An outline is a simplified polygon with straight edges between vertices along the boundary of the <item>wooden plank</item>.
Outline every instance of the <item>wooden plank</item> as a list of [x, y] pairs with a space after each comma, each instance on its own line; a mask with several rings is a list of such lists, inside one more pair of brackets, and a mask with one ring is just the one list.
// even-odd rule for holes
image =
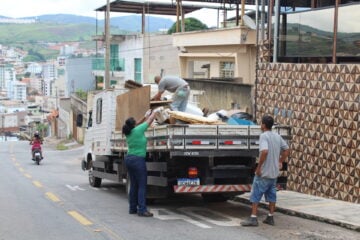
[[151, 109], [153, 109], [161, 106], [168, 107], [171, 102], [172, 104], [172, 100], [165, 100], [161, 101], [151, 101], [150, 104]]
[[143, 86], [142, 84], [138, 83], [133, 80], [127, 80], [125, 83], [125, 88], [133, 89], [135, 88], [139, 88]]
[[133, 89], [125, 93], [118, 96], [116, 100], [117, 104], [116, 109], [116, 118], [115, 131], [121, 131], [122, 127], [126, 120], [130, 117], [134, 117], [137, 121], [142, 119], [145, 113], [150, 107], [150, 86], [145, 86], [137, 89]]
[[220, 121], [209, 119], [205, 117], [195, 115], [183, 112], [177, 111], [169, 111], [170, 116], [173, 118], [190, 123], [195, 124], [222, 124], [222, 122]]

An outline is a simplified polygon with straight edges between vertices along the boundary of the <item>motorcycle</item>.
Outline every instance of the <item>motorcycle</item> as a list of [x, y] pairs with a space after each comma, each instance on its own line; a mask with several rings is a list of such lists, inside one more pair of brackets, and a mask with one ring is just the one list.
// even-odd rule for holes
[[36, 147], [33, 151], [33, 157], [34, 155], [33, 161], [35, 161], [37, 165], [39, 165], [41, 160], [42, 160], [41, 151], [41, 149], [37, 148]]
[[43, 159], [42, 155], [42, 151], [41, 147], [42, 141], [40, 139], [36, 139], [31, 141], [30, 140], [30, 145], [32, 145], [32, 160], [36, 162], [37, 165], [39, 165], [41, 160]]

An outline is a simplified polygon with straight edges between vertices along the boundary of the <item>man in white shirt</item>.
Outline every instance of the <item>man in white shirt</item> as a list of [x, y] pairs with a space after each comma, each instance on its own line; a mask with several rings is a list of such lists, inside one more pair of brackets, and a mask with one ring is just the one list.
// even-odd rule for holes
[[258, 165], [256, 169], [251, 192], [250, 201], [252, 204], [252, 209], [251, 216], [245, 221], [241, 222], [241, 226], [258, 226], [257, 213], [258, 205], [263, 195], [265, 196], [265, 200], [269, 203], [269, 213], [263, 223], [275, 225], [273, 215], [275, 210], [276, 198], [276, 183], [282, 164], [289, 155], [289, 146], [279, 134], [271, 130], [275, 120], [270, 116], [263, 116], [261, 124], [261, 128], [263, 132], [260, 136], [259, 147], [260, 155]]

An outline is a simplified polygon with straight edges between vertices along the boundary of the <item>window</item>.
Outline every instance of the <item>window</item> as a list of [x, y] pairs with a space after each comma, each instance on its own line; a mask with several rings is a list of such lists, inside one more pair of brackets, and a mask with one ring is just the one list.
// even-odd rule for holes
[[220, 77], [225, 78], [230, 78], [234, 77], [234, 62], [220, 62]]
[[360, 43], [359, 39], [360, 33], [360, 26], [354, 19], [359, 19], [360, 3], [345, 5], [338, 8], [338, 25], [337, 34], [334, 36], [334, 22], [335, 8], [331, 7], [299, 12], [286, 13], [282, 15], [279, 42], [279, 62], [303, 62], [326, 63], [332, 61], [334, 41], [334, 37], [337, 36], [336, 52], [336, 56], [339, 62], [344, 62], [348, 61], [355, 62], [359, 62], [360, 48]]
[[99, 124], [101, 123], [102, 119], [102, 100], [100, 97], [98, 100], [97, 98], [96, 113], [96, 123]]

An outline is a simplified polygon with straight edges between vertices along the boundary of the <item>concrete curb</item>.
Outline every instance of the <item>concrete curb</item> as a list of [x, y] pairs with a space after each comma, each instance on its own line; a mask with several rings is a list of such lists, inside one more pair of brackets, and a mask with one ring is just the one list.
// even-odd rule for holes
[[[280, 206], [276, 206], [276, 212], [280, 212], [287, 215], [300, 217], [303, 218], [311, 220], [315, 220], [321, 222], [330, 223], [328, 224], [336, 225], [341, 227], [359, 232], [360, 232], [360, 227], [358, 226], [336, 220], [310, 214], [286, 208], [284, 208]], [[237, 196], [234, 200], [235, 201], [251, 205], [251, 204], [250, 200], [241, 196]], [[266, 209], [268, 209], [268, 207], [267, 203], [261, 202], [260, 201], [259, 207]]]

